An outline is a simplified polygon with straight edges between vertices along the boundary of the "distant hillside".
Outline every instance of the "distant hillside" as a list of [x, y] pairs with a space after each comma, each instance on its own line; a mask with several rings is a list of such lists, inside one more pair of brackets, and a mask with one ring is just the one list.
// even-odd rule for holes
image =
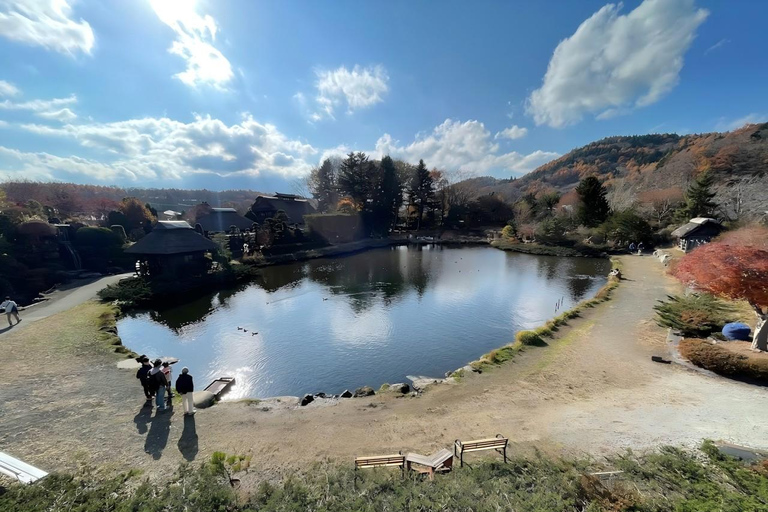
[[654, 189], [685, 188], [692, 177], [708, 168], [713, 172], [718, 182], [725, 183], [744, 175], [765, 175], [768, 171], [768, 124], [748, 125], [733, 132], [690, 135], [661, 134], [609, 137], [576, 149], [520, 178], [511, 180], [499, 180], [491, 178], [474, 178], [465, 182], [478, 195], [495, 193], [511, 201], [526, 193], [553, 190], [565, 192], [576, 186], [580, 179], [590, 175], [596, 175], [609, 186], [617, 179], [622, 178], [636, 186], [638, 192]]

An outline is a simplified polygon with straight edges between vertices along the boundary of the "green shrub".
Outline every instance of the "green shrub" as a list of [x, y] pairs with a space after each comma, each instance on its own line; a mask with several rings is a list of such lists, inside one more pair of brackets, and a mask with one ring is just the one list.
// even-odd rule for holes
[[728, 316], [733, 310], [724, 302], [709, 294], [697, 294], [668, 296], [667, 301], [660, 301], [654, 308], [657, 313], [657, 322], [660, 326], [671, 328], [680, 332], [685, 336], [705, 337], [715, 331], [721, 330], [723, 325], [728, 322]]
[[117, 301], [129, 305], [137, 305], [150, 300], [152, 296], [152, 292], [150, 286], [144, 279], [137, 277], [132, 277], [119, 281], [119, 282], [108, 286], [98, 292], [98, 296], [102, 301], [109, 302]]
[[541, 337], [541, 335], [534, 331], [526, 330], [528, 331], [519, 331], [516, 335], [516, 341], [523, 345], [530, 346], [539, 346], [545, 343], [544, 342]]

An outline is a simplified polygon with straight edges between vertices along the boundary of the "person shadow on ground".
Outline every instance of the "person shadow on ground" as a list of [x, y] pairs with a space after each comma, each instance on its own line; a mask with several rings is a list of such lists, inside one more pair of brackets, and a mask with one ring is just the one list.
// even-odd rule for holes
[[134, 418], [133, 420], [136, 425], [137, 430], [139, 434], [143, 434], [147, 433], [148, 428], [147, 426], [151, 418], [152, 412], [152, 402], [146, 402], [141, 408]]
[[198, 436], [196, 432], [196, 427], [194, 415], [184, 416], [184, 427], [180, 438], [177, 444], [180, 452], [187, 461], [193, 461], [198, 453]]
[[164, 411], [156, 411], [155, 415], [152, 419], [149, 431], [146, 437], [145, 444], [145, 452], [152, 455], [153, 459], [157, 460], [161, 458], [163, 451], [167, 444], [170, 432], [171, 420], [173, 413], [173, 408], [169, 408]]

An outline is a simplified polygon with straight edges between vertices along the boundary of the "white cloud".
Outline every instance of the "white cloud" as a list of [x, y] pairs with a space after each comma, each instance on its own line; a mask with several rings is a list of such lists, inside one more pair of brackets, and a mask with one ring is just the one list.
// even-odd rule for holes
[[708, 54], [712, 51], [721, 47], [728, 43], [730, 43], [730, 39], [722, 39], [716, 43], [708, 48], [708, 49], [704, 51], [704, 55]]
[[[104, 173], [108, 177], [119, 175], [134, 179], [179, 179], [193, 173], [209, 173], [221, 176], [256, 176], [263, 172], [289, 178], [302, 176], [309, 172], [314, 162], [307, 161], [319, 152], [313, 147], [301, 141], [289, 139], [272, 125], [259, 123], [246, 113], [240, 123], [229, 126], [217, 119], [199, 116], [189, 123], [163, 118], [147, 118], [107, 123], [69, 124], [58, 127], [35, 124], [20, 125], [23, 130], [42, 136], [61, 137], [73, 140], [82, 146], [102, 150], [109, 154], [111, 162], [107, 164], [95, 162], [96, 174]], [[38, 168], [42, 165], [38, 159], [32, 159], [32, 164]]]
[[19, 94], [19, 89], [12, 84], [6, 81], [0, 80], [0, 96], [15, 96]]
[[715, 128], [719, 131], [731, 131], [739, 129], [748, 124], [754, 124], [768, 122], [768, 115], [759, 113], [752, 113], [740, 118], [732, 120], [728, 120], [725, 118], [721, 118], [717, 123]]
[[498, 144], [493, 142], [491, 134], [481, 122], [472, 120], [463, 122], [448, 119], [427, 135], [418, 135], [413, 142], [405, 146], [401, 145], [387, 133], [377, 140], [374, 156], [380, 158], [385, 155], [403, 159], [412, 163], [417, 163], [419, 159], [424, 159], [428, 166], [451, 170], [459, 169], [483, 173], [494, 170], [522, 173], [526, 173], [547, 162], [561, 156], [557, 153], [538, 150], [526, 155], [516, 152], [500, 153]]
[[10, 40], [33, 46], [40, 46], [50, 50], [71, 55], [81, 52], [90, 54], [94, 44], [95, 37], [90, 25], [81, 18], [78, 22], [71, 18], [72, 8], [69, 0], [0, 0], [0, 35]]
[[580, 121], [585, 114], [602, 113], [603, 118], [622, 113], [629, 109], [650, 105], [661, 98], [677, 85], [683, 64], [683, 57], [694, 39], [697, 28], [708, 17], [708, 11], [695, 8], [693, 0], [646, 0], [627, 15], [620, 15], [621, 4], [608, 4], [580, 25], [574, 34], [559, 43], [551, 59], [541, 87], [530, 95], [526, 109], [538, 125], [545, 124], [558, 128]]
[[55, 107], [60, 107], [73, 104], [77, 102], [77, 98], [74, 94], [64, 98], [55, 98], [48, 100], [42, 100], [38, 99], [24, 102], [12, 102], [9, 100], [0, 101], [0, 110], [23, 110], [35, 112], [45, 112], [50, 111]]
[[497, 133], [496, 132], [495, 139], [504, 138], [513, 140], [521, 138], [526, 136], [528, 132], [528, 129], [524, 127], [520, 127], [516, 124]]
[[311, 118], [316, 121], [325, 117], [334, 118], [334, 112], [339, 106], [346, 104], [347, 112], [351, 113], [356, 110], [370, 107], [383, 101], [383, 97], [388, 91], [388, 76], [383, 66], [363, 67], [356, 65], [351, 71], [342, 66], [334, 70], [316, 70], [317, 80], [315, 84], [318, 92], [316, 100], [320, 110], [312, 114]]
[[152, 7], [160, 20], [171, 28], [176, 33], [176, 39], [168, 51], [185, 59], [187, 66], [186, 70], [173, 76], [189, 86], [205, 84], [221, 88], [233, 78], [233, 71], [229, 61], [220, 50], [213, 46], [216, 37], [217, 27], [215, 20], [209, 15], [201, 15], [197, 13], [194, 1], [190, 0], [151, 0]]
[[62, 122], [68, 122], [72, 121], [77, 118], [77, 115], [68, 108], [64, 108], [57, 111], [52, 111], [40, 112], [35, 115], [47, 119], [54, 120]]

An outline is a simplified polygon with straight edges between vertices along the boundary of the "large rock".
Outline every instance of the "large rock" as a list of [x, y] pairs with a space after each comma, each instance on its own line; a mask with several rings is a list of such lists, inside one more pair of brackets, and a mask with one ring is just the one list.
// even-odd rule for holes
[[300, 406], [305, 406], [314, 401], [314, 396], [309, 394], [306, 394], [301, 400], [300, 402]]
[[354, 397], [365, 397], [375, 395], [375, 392], [371, 387], [367, 386], [362, 386], [364, 387], [357, 388], [354, 393]]
[[411, 390], [410, 386], [406, 383], [397, 383], [390, 385], [389, 390], [391, 392], [402, 394], [406, 394], [410, 392]]
[[215, 397], [212, 392], [206, 391], [194, 391], [193, 394], [193, 401], [195, 408], [205, 409], [215, 404]]
[[346, 390], [340, 394], [340, 397], [343, 398], [349, 398], [353, 397], [353, 393], [348, 390]]

